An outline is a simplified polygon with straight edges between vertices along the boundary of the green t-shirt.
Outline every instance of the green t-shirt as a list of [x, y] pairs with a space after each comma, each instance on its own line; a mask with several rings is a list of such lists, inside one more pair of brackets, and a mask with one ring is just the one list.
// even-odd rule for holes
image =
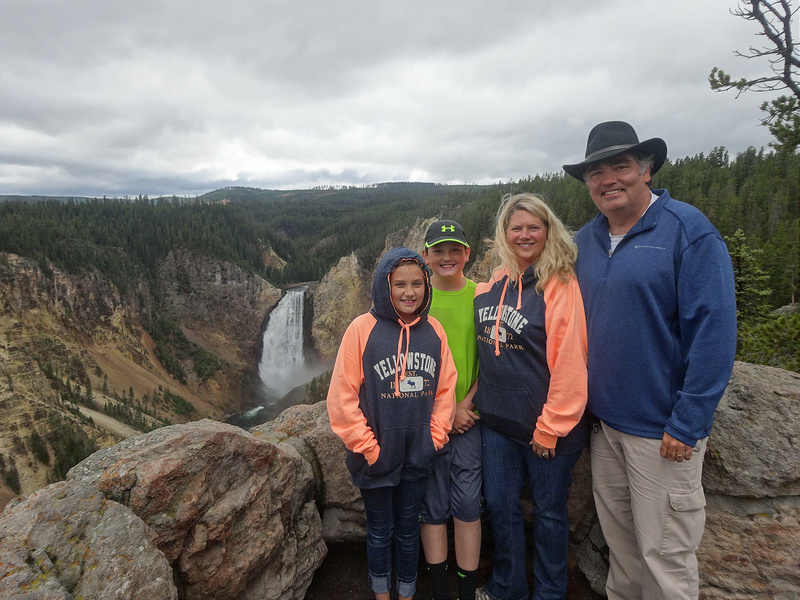
[[429, 313], [439, 321], [445, 330], [458, 374], [456, 390], [456, 399], [459, 403], [465, 396], [476, 379], [478, 374], [478, 364], [477, 345], [474, 318], [473, 301], [476, 285], [472, 280], [466, 278], [466, 285], [459, 291], [443, 291], [434, 288], [431, 306]]

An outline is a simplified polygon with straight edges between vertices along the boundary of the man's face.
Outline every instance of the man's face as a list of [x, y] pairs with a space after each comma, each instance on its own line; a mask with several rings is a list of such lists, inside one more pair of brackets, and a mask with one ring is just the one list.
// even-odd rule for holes
[[616, 216], [624, 218], [629, 218], [641, 215], [649, 203], [651, 194], [648, 184], [651, 178], [649, 166], [643, 173], [632, 153], [625, 153], [590, 165], [585, 172], [585, 179], [589, 188], [590, 195], [600, 211], [610, 218]]

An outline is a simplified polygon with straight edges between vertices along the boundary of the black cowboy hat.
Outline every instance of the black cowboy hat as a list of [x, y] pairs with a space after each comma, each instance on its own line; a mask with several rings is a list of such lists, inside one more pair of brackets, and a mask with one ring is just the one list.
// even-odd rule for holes
[[665, 162], [667, 154], [667, 147], [665, 141], [659, 138], [653, 138], [640, 142], [634, 129], [630, 124], [620, 121], [608, 121], [596, 125], [589, 133], [585, 155], [585, 159], [581, 163], [563, 165], [564, 170], [573, 177], [582, 181], [584, 173], [588, 165], [626, 152], [631, 152], [636, 154], [653, 155], [654, 162], [649, 174], [654, 175]]

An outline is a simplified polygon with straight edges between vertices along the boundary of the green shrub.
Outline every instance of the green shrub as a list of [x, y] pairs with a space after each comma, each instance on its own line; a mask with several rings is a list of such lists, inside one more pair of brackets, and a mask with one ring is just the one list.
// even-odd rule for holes
[[30, 448], [35, 458], [44, 465], [50, 465], [50, 460], [47, 444], [44, 439], [40, 436], [36, 430], [33, 431], [30, 437]]
[[776, 367], [800, 373], [800, 314], [792, 314], [769, 317], [754, 323], [740, 323], [737, 353], [737, 359], [746, 362]]
[[174, 377], [179, 381], [184, 384], [187, 382], [186, 373], [179, 361], [170, 351], [164, 349], [160, 346], [155, 348], [154, 352], [156, 357], [161, 363], [170, 375]]
[[306, 386], [308, 401], [311, 404], [317, 403], [326, 399], [332, 373], [330, 370], [312, 379]]
[[213, 354], [199, 347], [195, 347], [192, 352], [193, 362], [193, 366], [196, 373], [201, 380], [205, 381], [214, 375], [217, 371], [221, 369], [222, 365], [221, 361]]
[[63, 480], [70, 468], [98, 450], [95, 440], [91, 439], [79, 425], [62, 417], [56, 413], [52, 413], [48, 420], [48, 429], [47, 440], [54, 452], [55, 460], [53, 469], [56, 477]]
[[15, 462], [11, 458], [10, 463], [5, 470], [5, 480], [7, 484], [15, 494], [19, 494], [21, 490], [19, 475]]
[[191, 413], [194, 411], [194, 407], [191, 403], [181, 396], [173, 393], [168, 390], [164, 390], [164, 400], [172, 405], [174, 412], [179, 415], [186, 415]]

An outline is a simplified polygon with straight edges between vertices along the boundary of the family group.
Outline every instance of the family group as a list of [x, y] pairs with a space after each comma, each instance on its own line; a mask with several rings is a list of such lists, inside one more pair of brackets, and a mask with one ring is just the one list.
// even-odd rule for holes
[[[463, 275], [471, 250], [462, 226], [444, 219], [429, 226], [421, 254], [401, 246], [382, 257], [372, 284], [372, 309], [352, 322], [342, 338], [327, 399], [331, 428], [347, 446], [347, 465], [365, 505], [369, 581], [376, 600], [389, 600], [393, 589], [399, 600], [414, 598], [421, 545], [433, 600], [449, 600], [452, 586], [461, 600], [564, 600], [567, 594], [569, 533], [567, 502], [573, 467], [586, 446], [590, 447], [592, 486], [599, 521], [609, 549], [610, 568], [606, 588], [610, 600], [697, 600], [700, 582], [695, 554], [704, 530], [703, 455], [716, 408], [731, 375], [736, 347], [736, 313], [733, 268], [724, 240], [701, 211], [648, 184], [667, 159], [667, 145], [660, 137], [642, 141], [628, 122], [612, 121], [598, 124], [590, 131], [583, 161], [563, 166], [567, 174], [585, 183], [599, 213], [573, 237], [540, 196], [524, 193], [505, 196], [500, 203], [490, 248], [496, 267], [487, 282], [477, 284]], [[520, 500], [527, 483], [532, 505], [533, 590], [529, 590], [526, 568], [527, 536]], [[490, 577], [478, 582], [483, 513], [493, 538]], [[452, 518], [457, 584], [453, 586], [448, 573], [448, 523]]]

